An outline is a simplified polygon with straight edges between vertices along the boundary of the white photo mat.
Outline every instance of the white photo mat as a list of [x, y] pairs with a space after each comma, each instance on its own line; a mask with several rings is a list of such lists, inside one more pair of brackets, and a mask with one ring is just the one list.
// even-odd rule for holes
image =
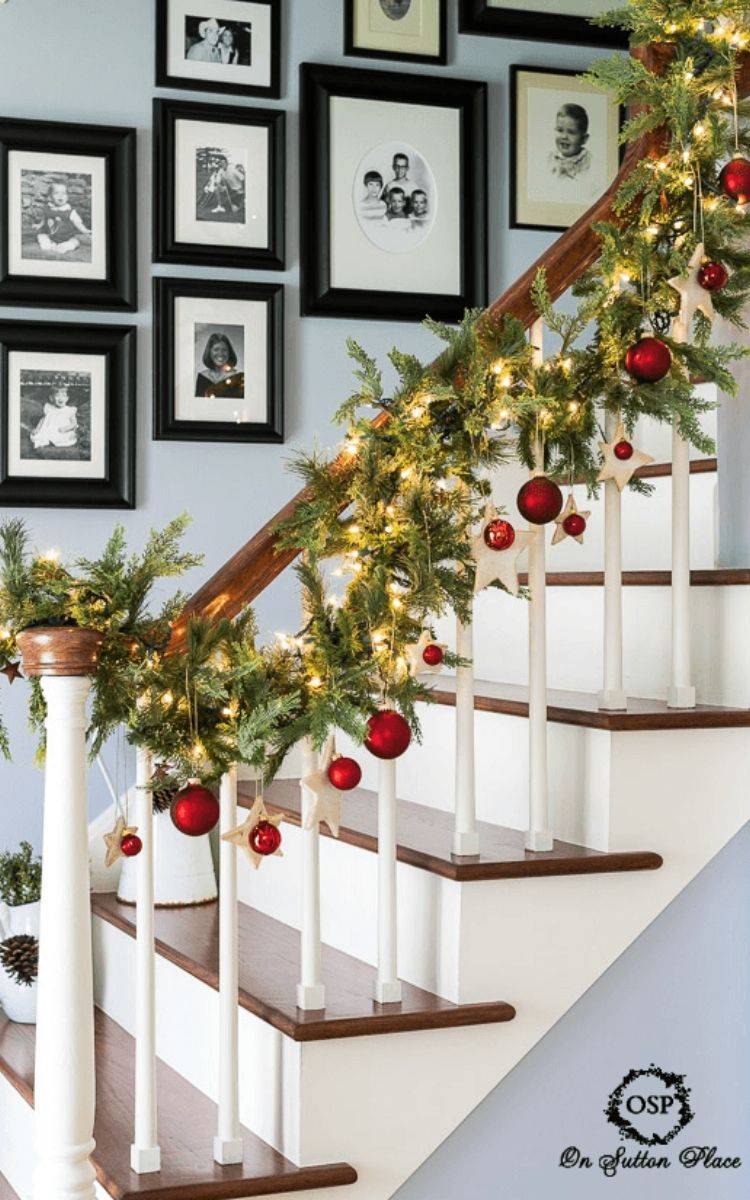
[[[413, 104], [333, 96], [330, 101], [330, 284], [332, 288], [455, 295], [461, 292], [461, 152], [460, 114], [456, 109]], [[415, 147], [432, 171], [436, 192], [436, 215], [428, 236], [407, 253], [391, 253], [374, 245], [362, 230], [353, 199], [353, 187], [362, 159], [370, 149], [401, 140], [405, 146]]]
[[[268, 374], [271, 366], [268, 361], [268, 304], [263, 301], [222, 300], [213, 298], [176, 297], [174, 311], [174, 337], [175, 341], [174, 416], [176, 421], [201, 422], [264, 423], [267, 419]], [[242, 326], [244, 330], [244, 399], [196, 396], [195, 326], [218, 326]]]
[[[175, 126], [175, 241], [184, 243], [243, 248], [267, 248], [269, 243], [269, 128], [262, 126], [177, 119]], [[214, 222], [196, 219], [196, 203], [198, 180], [197, 151], [206, 147], [222, 147], [243, 152], [247, 163], [245, 178], [245, 223]]]
[[440, 0], [413, 0], [409, 9], [400, 20], [394, 20], [385, 13], [379, 0], [353, 0], [354, 15], [353, 22], [353, 39], [356, 47], [362, 49], [373, 49], [397, 53], [420, 54], [437, 56], [440, 51]]
[[[78, 279], [106, 279], [108, 263], [107, 245], [106, 178], [106, 161], [103, 157], [11, 150], [8, 155], [9, 271], [10, 275]], [[91, 208], [91, 262], [59, 261], [23, 257], [22, 191], [22, 175], [24, 171], [59, 173], [81, 173], [90, 175], [92, 185]]]
[[[249, 3], [244, 0], [169, 0], [167, 7], [167, 75], [212, 83], [231, 84], [239, 89], [247, 86], [266, 87], [271, 86], [272, 66], [272, 8], [268, 5]], [[250, 66], [207, 63], [187, 59], [185, 55], [185, 33], [186, 17], [200, 17], [248, 24], [252, 29], [252, 61]]]
[[[47, 479], [80, 479], [93, 480], [106, 478], [107, 436], [106, 421], [107, 399], [107, 358], [103, 355], [48, 353], [32, 351], [10, 351], [8, 358], [8, 474], [10, 478], [19, 477]], [[85, 372], [91, 376], [91, 457], [89, 461], [62, 461], [54, 459], [29, 460], [21, 457], [21, 427], [22, 415], [21, 374], [22, 370], [61, 373]]]

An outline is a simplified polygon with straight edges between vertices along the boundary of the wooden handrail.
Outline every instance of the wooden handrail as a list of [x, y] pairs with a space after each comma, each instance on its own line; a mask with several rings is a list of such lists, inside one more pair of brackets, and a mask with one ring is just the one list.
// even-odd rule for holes
[[[659, 157], [663, 147], [663, 132], [655, 130], [629, 145], [617, 176], [599, 200], [573, 225], [511, 286], [487, 310], [495, 319], [505, 314], [514, 315], [528, 328], [536, 317], [531, 297], [531, 288], [538, 271], [545, 268], [551, 298], [555, 300], [564, 294], [599, 257], [599, 240], [593, 225], [616, 220], [614, 201], [619, 188], [644, 157]], [[189, 616], [200, 614], [210, 618], [233, 617], [262, 593], [266, 587], [294, 561], [299, 551], [277, 548], [278, 529], [309, 497], [308, 489], [302, 489], [277, 513], [192, 596], [175, 625], [171, 646], [176, 647], [183, 642], [185, 625]], [[647, 47], [635, 47], [630, 52], [656, 73], [660, 73], [673, 52], [669, 43], [657, 43]], [[740, 56], [738, 91], [740, 98], [750, 94], [750, 53]], [[347, 460], [340, 456], [331, 465], [332, 470], [347, 471]], [[374, 423], [387, 422], [387, 414], [379, 414]]]

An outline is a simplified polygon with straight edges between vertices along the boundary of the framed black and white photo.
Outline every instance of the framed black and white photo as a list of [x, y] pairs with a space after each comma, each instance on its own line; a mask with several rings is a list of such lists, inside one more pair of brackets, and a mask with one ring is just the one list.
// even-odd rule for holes
[[154, 261], [273, 270], [284, 270], [285, 204], [285, 115], [283, 111], [156, 100], [154, 104]]
[[156, 15], [156, 86], [279, 98], [281, 92], [281, 0], [157, 0]]
[[119, 326], [10, 322], [0, 321], [0, 504], [16, 506], [135, 508], [135, 399], [136, 329]]
[[137, 304], [136, 235], [136, 134], [134, 129], [4, 119], [0, 121], [0, 304], [136, 310]]
[[378, 317], [394, 320], [421, 320], [427, 315], [450, 321], [459, 320], [467, 307], [484, 306], [487, 298], [486, 243], [486, 84], [477, 82], [302, 64], [301, 71], [301, 302], [303, 315]]
[[525, 4], [518, 0], [459, 0], [459, 32], [512, 38], [617, 48], [627, 48], [627, 35], [620, 29], [592, 24], [590, 19], [603, 15], [614, 7], [610, 0], [529, 0]]
[[349, 56], [431, 63], [443, 66], [447, 60], [447, 0], [344, 0], [345, 28], [345, 54]]
[[621, 156], [619, 137], [623, 111], [608, 94], [583, 80], [573, 71], [513, 66], [511, 70], [511, 130], [510, 227], [552, 231], [567, 229], [599, 199], [617, 175]]
[[154, 439], [168, 440], [279, 443], [283, 441], [283, 286], [159, 278], [154, 281]]

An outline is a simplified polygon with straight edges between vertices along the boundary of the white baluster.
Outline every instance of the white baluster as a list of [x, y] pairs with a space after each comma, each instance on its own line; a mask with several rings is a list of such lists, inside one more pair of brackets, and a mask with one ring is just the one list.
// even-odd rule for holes
[[456, 655], [469, 660], [469, 665], [458, 667], [456, 671], [456, 707], [455, 711], [456, 729], [455, 764], [455, 826], [453, 844], [453, 853], [458, 856], [475, 856], [479, 854], [479, 835], [476, 827], [475, 762], [473, 636], [473, 626], [471, 621], [465, 624], [458, 618], [456, 625]]
[[[692, 683], [691, 650], [690, 555], [690, 460], [689, 443], [681, 437], [675, 425], [672, 436], [672, 563], [671, 586], [672, 637], [671, 678], [668, 694], [668, 706], [675, 708], [693, 708], [696, 703], [696, 692]], [[673, 323], [673, 339], [678, 342], [687, 341], [688, 332], [684, 320], [680, 316]]]
[[[302, 847], [301, 971], [301, 977], [297, 987], [297, 1006], [304, 1010], [320, 1010], [325, 1008], [325, 988], [322, 978], [321, 932], [320, 919], [320, 837], [319, 824], [316, 820], [310, 828], [305, 828], [305, 818], [315, 798], [303, 785], [301, 791], [302, 825], [301, 833]], [[301, 742], [303, 778], [315, 772], [318, 767], [318, 757], [308, 737]]]
[[[621, 515], [621, 493], [614, 478], [604, 482], [604, 536], [605, 552], [604, 575], [604, 658], [603, 687], [598, 696], [598, 707], [608, 710], [624, 710], [627, 706], [627, 698], [623, 686], [622, 576]], [[605, 441], [611, 443], [615, 437], [619, 422], [619, 415], [608, 410], [605, 414]]]
[[[550, 825], [547, 762], [547, 667], [546, 644], [546, 559], [544, 526], [532, 526], [533, 538], [528, 550], [530, 600], [529, 605], [529, 824], [525, 844], [528, 850], [540, 852], [553, 850], [553, 838]], [[535, 367], [540, 367], [544, 360], [543, 345], [543, 323], [540, 318], [531, 328], [531, 337]], [[544, 469], [543, 442], [538, 436], [535, 448], [535, 474], [542, 474]]]
[[56, 676], [41, 679], [47, 706], [47, 744], [44, 795], [43, 876], [41, 903], [35, 1081], [37, 1159], [35, 1200], [94, 1200], [94, 1171], [89, 1158], [94, 1148], [93, 1130], [95, 1095], [94, 1041], [94, 1014], [86, 783], [85, 706], [91, 683], [87, 677]]
[[396, 766], [395, 760], [381, 760], [379, 764], [378, 817], [378, 973], [374, 988], [374, 999], [380, 1003], [400, 1002], [402, 994], [397, 965], [397, 911]]
[[158, 1172], [161, 1168], [161, 1157], [157, 1129], [156, 1044], [154, 910], [153, 796], [148, 786], [152, 773], [152, 757], [145, 749], [137, 748], [135, 820], [142, 843], [142, 849], [137, 861], [136, 940], [136, 1040], [135, 1063], [135, 1133], [131, 1151], [131, 1169], [140, 1174]]
[[[231, 843], [220, 839], [219, 942], [219, 1040], [218, 1054], [219, 1068], [218, 1132], [214, 1140], [213, 1155], [216, 1162], [223, 1165], [243, 1163], [244, 1147], [239, 1119], [238, 1000], [239, 970], [237, 878], [237, 848]], [[220, 789], [220, 833], [224, 834], [234, 829], [237, 823], [237, 770], [233, 767], [222, 777]]]

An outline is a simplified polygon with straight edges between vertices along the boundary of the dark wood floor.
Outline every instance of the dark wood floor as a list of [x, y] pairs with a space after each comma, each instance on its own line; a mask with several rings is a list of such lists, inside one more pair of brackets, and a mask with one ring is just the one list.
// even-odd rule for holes
[[[661, 855], [648, 851], [606, 853], [559, 841], [550, 853], [531, 853], [524, 849], [524, 835], [519, 831], [479, 821], [480, 853], [477, 858], [456, 858], [452, 853], [453, 817], [450, 813], [400, 799], [397, 810], [397, 852], [399, 860], [456, 881], [463, 881], [620, 872], [659, 868], [662, 864]], [[343, 797], [341, 841], [377, 852], [377, 803], [375, 793], [359, 787]], [[264, 793], [269, 804], [283, 813], [286, 819], [298, 825], [300, 821], [300, 790], [298, 780], [278, 780]], [[239, 783], [239, 800], [244, 807], [251, 807], [254, 785]], [[328, 835], [327, 826], [321, 826], [323, 834]]]
[[[297, 1042], [503, 1022], [515, 1017], [514, 1007], [504, 1002], [457, 1005], [409, 984], [404, 984], [401, 1004], [378, 1005], [371, 998], [376, 971], [366, 963], [324, 945], [323, 950], [323, 975], [326, 986], [326, 1010], [305, 1013], [295, 1006], [300, 952], [298, 931], [240, 903], [239, 908], [240, 977], [240, 1005], [265, 1020]], [[218, 907], [215, 903], [190, 909], [161, 909], [156, 912], [157, 952], [214, 988], [218, 988]], [[134, 908], [119, 904], [114, 894], [92, 896], [94, 913], [131, 935], [135, 935]]]
[[19, 1200], [16, 1192], [12, 1188], [4, 1176], [0, 1175], [0, 1200]]
[[[552, 722], [613, 731], [750, 727], [750, 709], [703, 705], [690, 709], [671, 709], [661, 700], [628, 698], [626, 710], [612, 712], [599, 709], [597, 695], [589, 693], [549, 689], [547, 715]], [[475, 681], [475, 706], [477, 710], [522, 717], [529, 717], [528, 687], [511, 684]], [[431, 687], [434, 700], [439, 704], [455, 706], [455, 678], [430, 676], [423, 681]]]
[[[228, 1200], [353, 1183], [357, 1177], [353, 1168], [344, 1163], [304, 1168], [297, 1167], [247, 1130], [243, 1130], [245, 1157], [243, 1165], [220, 1167], [212, 1162], [212, 1144], [216, 1122], [216, 1105], [165, 1064], [159, 1062], [157, 1077], [163, 1169], [158, 1173], [139, 1176], [130, 1171], [129, 1158], [132, 1135], [134, 1075], [134, 1040], [99, 1010], [96, 1015], [97, 1110], [95, 1136], [97, 1145], [93, 1160], [99, 1182], [115, 1200]], [[8, 1078], [29, 1103], [33, 1102], [35, 1026], [17, 1025], [2, 1017], [0, 1021], [0, 1072]]]

